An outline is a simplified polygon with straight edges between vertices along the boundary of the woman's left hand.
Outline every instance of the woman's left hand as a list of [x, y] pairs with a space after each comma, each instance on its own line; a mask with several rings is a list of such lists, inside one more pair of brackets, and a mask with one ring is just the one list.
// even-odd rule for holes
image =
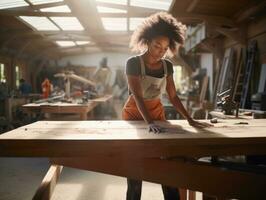
[[189, 119], [191, 120], [188, 120], [188, 123], [192, 126], [198, 128], [204, 128], [213, 127], [213, 125], [208, 123], [204, 122], [197, 121], [193, 119]]

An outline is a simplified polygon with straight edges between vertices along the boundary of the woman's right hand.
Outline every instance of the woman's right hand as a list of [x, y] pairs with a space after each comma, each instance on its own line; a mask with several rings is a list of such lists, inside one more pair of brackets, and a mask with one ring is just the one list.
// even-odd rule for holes
[[156, 134], [163, 132], [162, 127], [153, 123], [150, 123], [149, 126], [149, 132], [152, 132]]

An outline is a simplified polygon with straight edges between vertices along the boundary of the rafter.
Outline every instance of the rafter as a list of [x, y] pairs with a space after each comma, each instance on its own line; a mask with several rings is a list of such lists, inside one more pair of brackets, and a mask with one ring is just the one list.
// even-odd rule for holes
[[220, 25], [234, 27], [236, 26], [236, 24], [233, 20], [226, 17], [211, 15], [196, 14], [190, 13], [185, 13], [177, 12], [179, 13], [174, 14], [176, 13], [172, 14], [180, 20], [180, 21], [187, 20], [198, 20], [200, 22], [205, 22], [216, 25]]
[[0, 13], [0, 15], [9, 16], [36, 16], [53, 17], [59, 16], [62, 17], [71, 17], [75, 16], [71, 13], [54, 12], [39, 12], [24, 10], [1, 10]]
[[241, 22], [250, 17], [259, 11], [266, 8], [266, 2], [265, 0], [263, 1], [262, 2], [258, 4], [254, 4], [251, 6], [250, 6], [245, 10], [243, 10], [235, 16], [236, 20], [237, 23]]
[[188, 7], [187, 7], [186, 11], [188, 12], [192, 12], [196, 6], [199, 2], [201, 0], [192, 0]]

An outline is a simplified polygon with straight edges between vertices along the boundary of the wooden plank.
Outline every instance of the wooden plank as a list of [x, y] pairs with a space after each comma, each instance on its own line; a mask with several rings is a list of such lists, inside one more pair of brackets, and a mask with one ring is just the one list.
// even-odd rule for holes
[[[111, 155], [135, 157], [151, 157], [194, 156], [229, 155], [241, 155], [266, 154], [266, 119], [246, 120], [242, 119], [240, 120], [224, 120], [210, 128], [202, 129], [197, 129], [188, 125], [185, 120], [175, 120], [167, 122], [158, 122], [165, 129], [165, 133], [161, 134], [150, 134], [147, 129], [147, 125], [141, 121], [70, 121], [64, 122], [42, 121], [16, 129], [4, 134], [0, 135], [0, 156], [18, 156], [61, 157], [89, 156], [102, 155]], [[248, 125], [236, 123], [247, 121]]]
[[56, 165], [52, 165], [49, 169], [43, 180], [41, 184], [34, 195], [33, 200], [50, 200], [52, 196], [53, 191], [55, 187], [60, 174], [63, 168], [63, 166]]
[[180, 159], [160, 159], [154, 158], [136, 159], [129, 157], [108, 156], [104, 157], [94, 156], [96, 157], [84, 158], [57, 158], [51, 160], [53, 163], [75, 168], [105, 173], [137, 179], [158, 183], [175, 187], [184, 188], [196, 191], [201, 191], [207, 194], [229, 198], [252, 199], [258, 199], [264, 194], [264, 190], [266, 183], [266, 175], [259, 174], [248, 172], [232, 170], [222, 167], [217, 167], [207, 163], [202, 163], [197, 161], [193, 161]]

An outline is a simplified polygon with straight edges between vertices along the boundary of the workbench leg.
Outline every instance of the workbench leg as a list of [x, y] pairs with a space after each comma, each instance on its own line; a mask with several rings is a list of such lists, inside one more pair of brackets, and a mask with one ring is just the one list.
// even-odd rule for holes
[[80, 119], [83, 120], [87, 120], [87, 113], [81, 113], [80, 115]]
[[32, 200], [48, 200], [50, 199], [52, 195], [58, 179], [63, 168], [63, 166], [57, 165], [52, 165], [49, 169], [47, 173], [42, 181], [41, 185], [40, 185], [35, 194]]

